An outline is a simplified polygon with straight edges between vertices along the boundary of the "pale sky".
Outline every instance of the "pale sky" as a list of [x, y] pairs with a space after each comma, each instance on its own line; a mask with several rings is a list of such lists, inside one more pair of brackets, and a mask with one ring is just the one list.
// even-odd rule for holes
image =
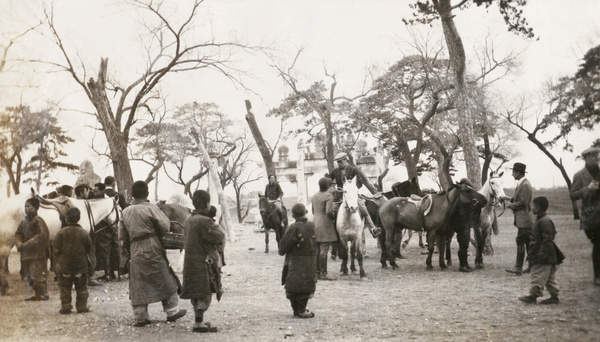
[[[306, 86], [318, 80], [330, 81], [324, 75], [324, 67], [337, 76], [339, 94], [354, 96], [360, 92], [368, 69], [385, 70], [389, 65], [414, 52], [408, 45], [411, 40], [401, 19], [411, 17], [410, 1], [396, 0], [285, 0], [208, 0], [201, 6], [207, 9], [202, 21], [219, 37], [236, 38], [251, 44], [272, 43], [273, 53], [279, 60], [289, 64], [299, 47], [305, 49], [298, 62], [298, 77], [300, 84]], [[547, 79], [572, 74], [586, 51], [600, 43], [600, 0], [578, 0], [576, 7], [570, 0], [531, 0], [524, 9], [526, 17], [540, 39], [536, 41], [526, 41], [508, 32], [497, 9], [472, 8], [464, 12], [457, 12], [455, 19], [470, 61], [474, 63], [473, 48], [482, 44], [486, 35], [491, 35], [498, 53], [509, 50], [522, 51], [521, 67], [497, 87], [506, 96], [522, 93], [537, 97]], [[55, 18], [69, 48], [78, 50], [87, 64], [88, 77], [94, 77], [101, 57], [109, 57], [109, 72], [124, 77], [142, 67], [132, 11], [123, 10], [118, 1], [74, 0], [56, 1]], [[166, 78], [162, 88], [173, 107], [192, 101], [217, 103], [224, 112], [244, 123], [244, 99], [251, 100], [258, 119], [264, 122], [264, 114], [271, 108], [277, 106], [289, 91], [268, 65], [270, 61], [261, 54], [239, 54], [239, 66], [249, 72], [244, 81], [253, 93], [237, 88], [214, 72], [198, 72]], [[64, 74], [49, 74], [38, 70], [32, 74], [3, 73], [0, 77], [0, 105], [14, 105], [21, 101], [41, 106], [47, 101], [58, 102], [64, 107], [91, 110], [87, 100], [74, 82]], [[509, 163], [519, 161], [528, 164], [528, 177], [535, 187], [564, 186], [559, 171], [522, 135], [522, 140], [514, 143], [522, 155]], [[74, 132], [79, 148], [71, 153], [70, 161], [76, 164], [87, 158], [96, 162], [96, 172], [102, 175], [113, 173], [103, 160], [93, 158], [89, 148], [91, 131], [83, 126], [91, 121], [80, 114], [65, 112], [60, 117], [62, 123]], [[20, 27], [37, 21], [40, 0], [9, 0], [0, 4], [0, 16], [9, 18], [0, 22], [0, 32], [18, 32]], [[56, 56], [56, 50], [39, 36], [29, 35], [10, 52], [32, 58]], [[570, 176], [583, 165], [574, 158], [597, 137], [597, 133], [573, 134], [574, 154], [553, 150], [564, 162]], [[431, 29], [420, 25], [419, 30], [431, 32], [434, 41], [441, 39], [441, 27], [436, 24]], [[5, 85], [36, 84], [35, 89], [15, 90]], [[504, 185], [511, 187], [512, 181], [509, 171], [504, 177]], [[296, 142], [287, 142], [292, 151]], [[145, 177], [145, 171], [133, 179]], [[266, 135], [271, 133], [265, 125]]]

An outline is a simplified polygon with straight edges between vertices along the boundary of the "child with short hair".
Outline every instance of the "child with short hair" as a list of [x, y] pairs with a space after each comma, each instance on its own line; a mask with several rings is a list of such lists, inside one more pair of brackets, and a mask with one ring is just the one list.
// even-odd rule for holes
[[282, 285], [285, 285], [286, 296], [290, 301], [293, 311], [294, 317], [305, 318], [310, 318], [314, 317], [314, 313], [306, 309], [308, 300], [313, 297], [316, 287], [317, 276], [316, 271], [316, 258], [318, 251], [315, 233], [315, 227], [313, 222], [308, 222], [306, 216], [307, 210], [303, 204], [297, 203], [292, 208], [292, 216], [296, 221], [287, 228], [279, 244], [279, 255], [285, 255], [285, 260], [282, 275]]
[[70, 314], [72, 309], [71, 300], [71, 291], [74, 284], [76, 293], [76, 309], [78, 313], [90, 312], [87, 303], [89, 294], [87, 288], [89, 267], [88, 254], [92, 248], [92, 242], [89, 233], [78, 224], [80, 217], [80, 210], [77, 208], [71, 208], [67, 211], [65, 220], [67, 225], [58, 232], [53, 243], [54, 247], [54, 255], [56, 258], [56, 271], [61, 302], [60, 314]]
[[552, 297], [541, 301], [540, 304], [559, 304], [558, 296], [559, 290], [559, 286], [556, 280], [556, 273], [559, 265], [566, 258], [554, 242], [556, 230], [552, 220], [547, 216], [546, 211], [549, 205], [547, 198], [543, 197], [537, 197], [533, 199], [533, 212], [536, 217], [536, 221], [532, 232], [533, 236], [533, 242], [530, 251], [531, 251], [530, 260], [532, 266], [530, 272], [532, 280], [531, 283], [530, 294], [519, 298], [519, 300], [529, 304], [536, 304], [537, 297], [541, 297], [544, 285]]
[[40, 206], [39, 200], [35, 198], [30, 198], [25, 202], [24, 209], [26, 217], [19, 225], [15, 233], [16, 247], [21, 254], [21, 265], [27, 285], [33, 289], [35, 295], [25, 299], [25, 301], [47, 301], [49, 298], [47, 291], [47, 278], [48, 272], [47, 267], [49, 236], [49, 232], [46, 223], [42, 218], [38, 216], [38, 210]]

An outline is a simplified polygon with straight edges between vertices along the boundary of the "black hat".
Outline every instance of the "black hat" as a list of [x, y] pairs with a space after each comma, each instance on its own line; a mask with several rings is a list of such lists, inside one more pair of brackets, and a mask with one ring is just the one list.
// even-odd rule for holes
[[511, 170], [523, 173], [527, 172], [526, 171], [526, 165], [522, 163], [516, 162]]
[[581, 153], [581, 156], [584, 157], [589, 154], [596, 154], [600, 153], [600, 148], [596, 147], [592, 147], [588, 148]]

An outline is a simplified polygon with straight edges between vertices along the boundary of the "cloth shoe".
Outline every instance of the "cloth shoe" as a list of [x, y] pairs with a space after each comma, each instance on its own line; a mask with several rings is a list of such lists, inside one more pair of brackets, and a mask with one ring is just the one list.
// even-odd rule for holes
[[169, 322], [173, 322], [177, 321], [177, 320], [185, 315], [187, 311], [185, 309], [181, 309], [176, 313], [172, 315], [167, 317], [167, 321]]
[[211, 326], [211, 324], [207, 322], [195, 322], [193, 326], [192, 331], [195, 332], [203, 333], [208, 332], [218, 332], [218, 327], [214, 326]]
[[521, 276], [522, 274], [522, 270], [517, 268], [513, 268], [515, 269], [506, 269], [506, 273], [507, 272], [517, 275], [517, 276]]
[[318, 279], [320, 280], [329, 281], [333, 281], [338, 280], [335, 278], [330, 276], [326, 273], [324, 274], [320, 274]]
[[36, 296], [30, 297], [25, 299], [24, 301], [48, 301], [50, 296], [46, 295], [44, 297]]
[[59, 311], [60, 314], [69, 314], [71, 313], [71, 309], [61, 308]]
[[104, 285], [100, 283], [93, 279], [89, 279], [87, 285], [88, 286], [101, 286]]
[[84, 307], [86, 308], [77, 309], [77, 312], [80, 313], [85, 313], [90, 312], [90, 311], [89, 307]]
[[135, 321], [137, 322], [132, 325], [135, 327], [143, 327], [147, 325], [151, 324], [151, 321], [146, 319], [147, 320], [141, 321]]
[[305, 311], [299, 314], [298, 317], [299, 318], [312, 318], [316, 315], [314, 313], [309, 311], [310, 310], [305, 310]]
[[536, 297], [530, 296], [522, 296], [524, 297], [519, 297], [519, 300], [525, 303], [530, 304], [535, 304], [536, 302]]
[[541, 301], [540, 300], [540, 304], [559, 304], [559, 300], [557, 296], [552, 296], [549, 298], [545, 299]]

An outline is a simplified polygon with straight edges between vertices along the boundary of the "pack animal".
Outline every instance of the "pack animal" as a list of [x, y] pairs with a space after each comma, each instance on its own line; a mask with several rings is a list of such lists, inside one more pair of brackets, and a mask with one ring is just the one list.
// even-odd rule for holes
[[[2, 292], [7, 284], [5, 278], [5, 266], [9, 255], [14, 243], [14, 234], [20, 222], [25, 218], [24, 209], [23, 209], [25, 201], [33, 195], [31, 194], [21, 194], [0, 202], [0, 219], [3, 223], [0, 229], [0, 272], [0, 283], [3, 287]], [[112, 229], [119, 221], [122, 216], [120, 208], [115, 198], [92, 199], [88, 200], [81, 199], [69, 198], [71, 204], [79, 209], [81, 213], [81, 217], [79, 224], [88, 232], [96, 225], [103, 220], [107, 221], [108, 225], [105, 229]], [[42, 204], [38, 210], [38, 214], [45, 222], [48, 228], [51, 243], [62, 226], [61, 218], [57, 209], [53, 205]]]
[[[394, 198], [383, 204], [378, 212], [386, 235], [386, 249], [391, 248], [393, 234], [402, 229], [419, 230], [423, 229], [427, 232], [428, 240], [428, 256], [426, 261], [427, 269], [433, 269], [431, 261], [434, 250], [434, 243], [437, 239], [440, 257], [439, 264], [442, 269], [446, 268], [444, 257], [445, 243], [440, 243], [448, 234], [449, 227], [448, 220], [456, 211], [459, 206], [472, 206], [475, 202], [485, 206], [487, 199], [467, 184], [454, 184], [445, 192], [429, 195], [423, 198], [417, 206], [405, 198]], [[390, 255], [389, 262], [393, 269], [397, 268], [394, 258]]]
[[503, 200], [506, 196], [504, 192], [502, 178], [503, 172], [498, 174], [491, 172], [487, 181], [479, 192], [486, 198], [487, 204], [483, 207], [479, 216], [474, 225], [474, 232], [476, 244], [476, 255], [475, 264], [476, 268], [484, 268], [483, 257], [486, 247], [492, 252], [491, 241], [490, 239], [492, 231], [496, 236], [498, 233], [496, 218], [495, 208], [503, 204]]

